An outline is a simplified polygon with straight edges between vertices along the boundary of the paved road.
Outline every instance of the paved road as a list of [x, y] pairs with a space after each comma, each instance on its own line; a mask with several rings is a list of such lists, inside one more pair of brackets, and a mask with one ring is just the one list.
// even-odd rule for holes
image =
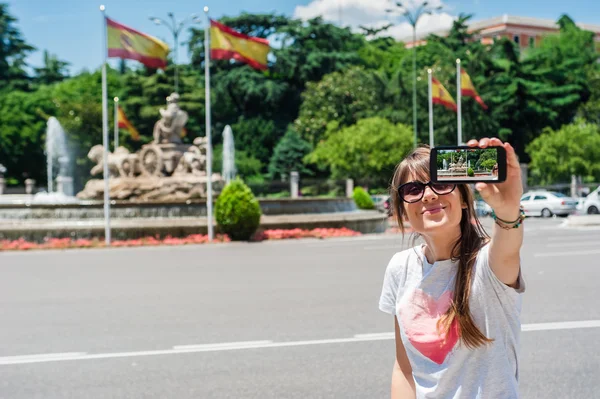
[[[188, 247], [10, 253], [0, 254], [0, 398], [261, 398], [387, 398], [394, 352], [391, 317], [376, 310], [384, 270], [391, 255], [404, 246], [400, 238], [387, 236], [332, 240], [218, 245]], [[521, 389], [524, 398], [600, 398], [600, 269], [598, 264], [600, 229], [568, 229], [557, 227], [563, 220], [528, 220], [523, 262], [528, 289], [523, 314]]]

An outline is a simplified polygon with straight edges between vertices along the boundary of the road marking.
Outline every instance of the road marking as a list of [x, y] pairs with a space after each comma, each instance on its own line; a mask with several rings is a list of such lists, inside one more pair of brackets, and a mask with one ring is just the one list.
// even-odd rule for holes
[[600, 250], [589, 250], [585, 251], [577, 250], [571, 250], [573, 251], [559, 252], [537, 253], [533, 256], [538, 257], [546, 257], [567, 256], [588, 255], [596, 254], [600, 254]]
[[[308, 346], [313, 345], [336, 344], [389, 340], [394, 340], [394, 332], [384, 332], [382, 333], [375, 333], [357, 334], [352, 337], [312, 340], [275, 342], [268, 340], [219, 343], [209, 344], [175, 346], [171, 349], [129, 352], [122, 352], [91, 354], [84, 352], [55, 353], [0, 357], [0, 365], [12, 365], [66, 361], [123, 358], [191, 353], [231, 351], [237, 350]], [[522, 331], [545, 331], [571, 329], [600, 328], [600, 320], [589, 320], [587, 321], [572, 321], [526, 324], [522, 325]]]
[[578, 241], [584, 239], [597, 238], [595, 239], [600, 238], [600, 236], [598, 235], [584, 234], [578, 234], [576, 235], [566, 235], [558, 237], [547, 237], [548, 242], [549, 241], [558, 241], [562, 242], [569, 241]]
[[542, 323], [528, 324], [522, 325], [522, 331], [544, 331], [555, 330], [572, 329], [591, 328], [595, 328], [600, 327], [600, 320], [590, 320], [586, 321], [579, 321], [546, 323]]
[[545, 246], [549, 247], [563, 247], [582, 246], [586, 246], [597, 247], [599, 243], [598, 241], [585, 241], [583, 242], [571, 242], [555, 243], [557, 242], [550, 243]]
[[0, 357], [0, 365], [18, 364], [33, 363], [53, 361], [68, 360], [74, 359], [82, 356], [86, 355], [86, 352], [67, 352], [65, 353], [54, 353], [40, 354], [24, 355], [4, 357]]
[[206, 344], [190, 345], [186, 345], [174, 346], [172, 349], [182, 351], [188, 350], [203, 349], [215, 349], [232, 347], [239, 348], [245, 348], [260, 347], [264, 345], [270, 344], [274, 341], [268, 340], [263, 340], [261, 341], [252, 341], [230, 342], [226, 343]]

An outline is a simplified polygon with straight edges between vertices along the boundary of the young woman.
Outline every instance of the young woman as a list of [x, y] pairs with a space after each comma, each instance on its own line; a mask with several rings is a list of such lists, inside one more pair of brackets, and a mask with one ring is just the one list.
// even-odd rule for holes
[[495, 223], [490, 240], [475, 215], [472, 192], [467, 184], [432, 184], [429, 179], [430, 150], [426, 147], [417, 148], [397, 166], [392, 182], [392, 203], [394, 213], [403, 232], [403, 221], [407, 221], [424, 243], [394, 255], [386, 269], [379, 308], [395, 317], [396, 360], [392, 375], [392, 399], [424, 398], [457, 399], [518, 398], [518, 362], [521, 298], [525, 288], [520, 269], [520, 250], [523, 239], [523, 213], [520, 208], [522, 187], [520, 167], [514, 149], [496, 138], [473, 140], [466, 144], [473, 147], [504, 146], [507, 154], [507, 180], [498, 184], [477, 183], [476, 188], [493, 210]]

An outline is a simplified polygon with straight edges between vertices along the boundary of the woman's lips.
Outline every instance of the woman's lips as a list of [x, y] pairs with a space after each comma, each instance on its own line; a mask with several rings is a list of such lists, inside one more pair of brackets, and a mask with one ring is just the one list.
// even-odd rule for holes
[[445, 208], [440, 206], [441, 207], [438, 207], [427, 209], [426, 210], [421, 213], [423, 214], [435, 214], [440, 212]]

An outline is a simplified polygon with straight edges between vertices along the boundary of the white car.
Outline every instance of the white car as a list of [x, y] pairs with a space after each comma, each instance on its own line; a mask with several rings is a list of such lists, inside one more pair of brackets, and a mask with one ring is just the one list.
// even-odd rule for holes
[[577, 204], [576, 200], [561, 193], [550, 191], [531, 191], [524, 194], [521, 199], [521, 205], [523, 206], [526, 216], [533, 216], [552, 217], [553, 215], [562, 216], [566, 216], [575, 213]]
[[585, 199], [582, 206], [581, 212], [587, 214], [600, 214], [600, 200], [599, 193], [600, 187], [599, 187], [590, 193]]

